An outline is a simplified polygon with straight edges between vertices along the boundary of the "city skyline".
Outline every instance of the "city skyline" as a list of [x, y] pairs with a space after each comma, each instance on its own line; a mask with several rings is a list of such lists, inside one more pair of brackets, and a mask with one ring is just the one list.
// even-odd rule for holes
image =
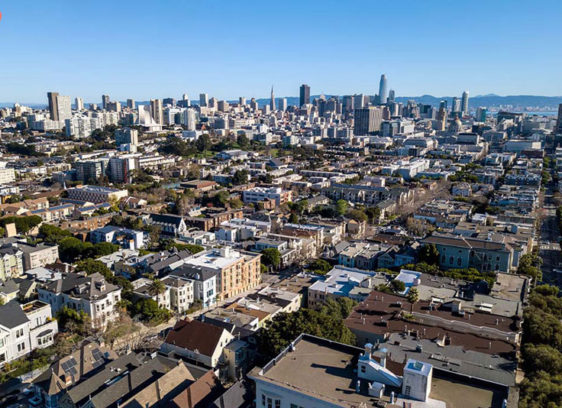
[[[499, 2], [464, 5], [433, 2], [429, 5], [413, 2], [403, 5], [358, 1], [343, 7], [332, 1], [299, 3], [290, 0], [282, 10], [271, 4], [258, 3], [242, 8], [228, 2], [175, 4], [171, 13], [170, 2], [148, 3], [143, 1], [110, 3], [103, 0], [90, 4], [63, 1], [42, 3], [25, 1], [2, 4], [3, 17], [0, 27], [0, 34], [4, 40], [3, 53], [8, 56], [0, 68], [0, 77], [4, 78], [1, 102], [37, 103], [43, 101], [45, 93], [53, 89], [65, 95], [79, 95], [86, 101], [98, 100], [100, 90], [121, 101], [130, 98], [142, 100], [185, 92], [193, 96], [203, 91], [220, 99], [235, 99], [241, 94], [264, 97], [273, 82], [277, 95], [293, 95], [299, 83], [306, 83], [318, 94], [377, 94], [380, 74], [385, 73], [397, 95], [457, 95], [467, 88], [473, 94], [562, 96], [562, 85], [558, 79], [558, 70], [562, 57], [555, 50], [562, 30], [557, 22], [562, 6], [558, 2], [544, 1], [542, 7], [524, 2]], [[374, 26], [367, 23], [373, 14], [389, 16]], [[540, 55], [541, 65], [529, 58], [523, 55]], [[517, 43], [517, 52], [501, 44]], [[271, 25], [277, 28], [275, 35], [269, 35]], [[33, 51], [23, 52], [22, 43]], [[442, 34], [453, 31], [453, 36]]]

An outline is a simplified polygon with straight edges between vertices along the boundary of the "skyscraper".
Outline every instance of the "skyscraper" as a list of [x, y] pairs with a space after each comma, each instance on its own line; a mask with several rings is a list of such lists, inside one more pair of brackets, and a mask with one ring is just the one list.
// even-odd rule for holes
[[301, 107], [306, 104], [310, 104], [310, 88], [308, 85], [304, 84], [300, 86], [300, 105]]
[[245, 106], [246, 104], [246, 98], [244, 97], [239, 97], [239, 105], [241, 106]]
[[63, 121], [72, 117], [71, 100], [70, 96], [57, 95], [57, 116], [59, 121]]
[[50, 115], [50, 119], [55, 121], [59, 121], [58, 114], [58, 102], [57, 98], [59, 94], [56, 92], [49, 92], [47, 93], [48, 97], [48, 102]]
[[270, 101], [270, 105], [271, 111], [275, 111], [276, 110], [276, 106], [274, 93], [273, 86], [271, 88]]
[[558, 134], [562, 134], [562, 104], [559, 104], [557, 121], [556, 126], [555, 133]]
[[150, 100], [150, 107], [151, 115], [155, 122], [161, 125], [163, 124], [163, 115], [162, 100], [158, 99], [154, 99]]
[[468, 91], [464, 91], [462, 95], [461, 107], [463, 116], [464, 115], [467, 115], [469, 112], [469, 93]]
[[388, 102], [394, 102], [395, 100], [395, 91], [392, 89], [390, 89], [388, 98]]
[[286, 98], [283, 98], [279, 99], [279, 110], [284, 111], [288, 110], [287, 109], [287, 100]]
[[103, 110], [107, 109], [107, 108], [108, 103], [109, 105], [110, 99], [109, 95], [102, 95], [102, 108]]
[[385, 74], [382, 74], [381, 77], [379, 87], [379, 96], [380, 104], [386, 104], [387, 102], [387, 79]]
[[201, 93], [200, 96], [200, 103], [199, 103], [201, 107], [207, 107], [209, 104], [209, 99], [208, 94], [204, 93]]
[[358, 94], [360, 95], [354, 95], [354, 109], [360, 109], [364, 108], [365, 104], [365, 99], [363, 94]]
[[461, 102], [459, 98], [457, 97], [453, 97], [452, 102], [452, 112], [461, 112]]
[[136, 108], [136, 104], [134, 99], [127, 99], [127, 108], [131, 109], [135, 109]]
[[84, 106], [83, 99], [79, 97], [76, 97], [75, 100], [76, 110], [80, 111], [83, 110], [84, 110]]
[[344, 95], [342, 99], [342, 108], [344, 113], [349, 113], [353, 111], [354, 107], [354, 97], [350, 95]]
[[381, 126], [382, 122], [382, 108], [380, 107], [369, 106], [367, 107], [354, 110], [354, 134], [358, 136], [366, 135], [375, 132], [380, 131]]

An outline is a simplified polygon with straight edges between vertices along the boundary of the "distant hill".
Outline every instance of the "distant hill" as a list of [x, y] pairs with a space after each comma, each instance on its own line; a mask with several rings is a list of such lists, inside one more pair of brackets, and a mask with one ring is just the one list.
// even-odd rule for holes
[[[518, 95], [502, 96], [491, 94], [486, 95], [481, 95], [470, 97], [469, 102], [469, 106], [473, 108], [484, 106], [489, 108], [510, 105], [519, 110], [523, 110], [529, 108], [538, 108], [542, 110], [557, 110], [558, 105], [562, 103], [562, 96], [557, 96], [551, 97], [547, 96], [525, 95]], [[452, 96], [437, 97], [430, 95], [421, 95], [423, 96], [401, 97], [395, 98], [399, 102], [406, 103], [410, 100], [429, 105], [438, 106], [441, 100], [446, 100], [451, 107]], [[299, 105], [299, 97], [290, 96], [292, 97], [286, 97], [288, 105]], [[45, 108], [47, 104], [31, 103], [26, 104], [22, 103], [22, 105], [30, 106], [33, 108]], [[260, 98], [257, 101], [260, 107], [269, 104], [269, 98]], [[0, 102], [0, 107], [13, 106], [14, 102]], [[137, 105], [144, 105], [149, 104], [149, 101], [137, 101]], [[312, 95], [311, 100], [319, 97], [319, 95]], [[234, 103], [238, 103], [238, 99], [228, 101]], [[327, 99], [333, 95], [325, 95]], [[194, 104], [199, 101], [193, 100]], [[121, 103], [125, 106], [125, 101]]]

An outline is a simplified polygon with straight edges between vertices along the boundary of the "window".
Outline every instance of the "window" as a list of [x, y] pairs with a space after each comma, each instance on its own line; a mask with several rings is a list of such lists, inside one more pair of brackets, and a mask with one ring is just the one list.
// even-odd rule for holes
[[265, 394], [262, 394], [262, 406], [265, 407], [266, 403], [266, 398]]
[[460, 266], [461, 266], [462, 261], [460, 257], [459, 257], [457, 261], [457, 265]]
[[18, 352], [21, 352], [25, 350], [25, 343], [21, 343], [17, 345], [17, 348]]
[[361, 367], [361, 372], [364, 373], [366, 372], [366, 368], [363, 364]]
[[411, 392], [411, 388], [408, 384], [405, 388], [405, 395], [409, 396]]

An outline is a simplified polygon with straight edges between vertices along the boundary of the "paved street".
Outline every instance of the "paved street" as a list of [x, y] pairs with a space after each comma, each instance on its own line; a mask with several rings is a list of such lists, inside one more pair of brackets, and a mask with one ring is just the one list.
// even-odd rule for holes
[[544, 201], [542, 210], [543, 220], [540, 231], [539, 250], [539, 254], [543, 261], [542, 269], [544, 282], [559, 285], [557, 286], [562, 287], [562, 273], [558, 273], [553, 270], [558, 269], [562, 269], [562, 255], [560, 245], [560, 232], [558, 228], [556, 216], [556, 207], [553, 200], [553, 187], [548, 187], [545, 192]]

